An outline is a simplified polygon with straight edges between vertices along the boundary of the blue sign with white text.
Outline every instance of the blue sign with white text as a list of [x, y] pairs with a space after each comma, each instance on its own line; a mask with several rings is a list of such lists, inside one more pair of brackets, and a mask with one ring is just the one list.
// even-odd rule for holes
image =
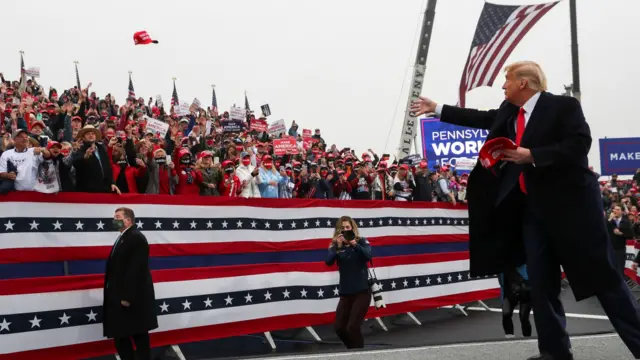
[[626, 175], [632, 175], [636, 173], [636, 170], [640, 168], [640, 138], [607, 138], [599, 140], [600, 148], [601, 171], [601, 175], [608, 176], [613, 174]]
[[[484, 144], [489, 131], [459, 126], [441, 122], [436, 118], [426, 118], [420, 120], [422, 133], [423, 154], [428, 161], [428, 167], [432, 170], [435, 165], [452, 165], [455, 167], [457, 162], [463, 162], [467, 164], [471, 161], [476, 162], [480, 150]], [[457, 168], [458, 172], [468, 172], [470, 169]]]

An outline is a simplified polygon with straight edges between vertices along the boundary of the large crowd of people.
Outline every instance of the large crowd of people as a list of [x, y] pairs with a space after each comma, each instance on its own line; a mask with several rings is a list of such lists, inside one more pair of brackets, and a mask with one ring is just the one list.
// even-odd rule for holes
[[[337, 199], [465, 202], [466, 175], [459, 175], [447, 166], [429, 169], [425, 160], [390, 159], [388, 153], [380, 156], [370, 149], [359, 156], [349, 147], [341, 148], [326, 143], [319, 128], [313, 133], [303, 131], [294, 120], [287, 131], [275, 132], [265, 128], [266, 117], [257, 117], [251, 112], [236, 126], [225, 126], [231, 121], [229, 112], [218, 113], [216, 107], [201, 108], [195, 104], [182, 114], [178, 105], [167, 108], [157, 101], [129, 96], [121, 106], [110, 93], [101, 99], [89, 88], [71, 88], [60, 93], [53, 87], [47, 91], [33, 78], [10, 82], [2, 78], [0, 93], [0, 129], [2, 136], [0, 164], [0, 194], [10, 191], [128, 193], [241, 197]], [[295, 145], [283, 153], [274, 151], [274, 141], [295, 139]], [[165, 125], [164, 134], [158, 130], [158, 121]]]
[[[379, 155], [371, 149], [359, 156], [350, 148], [327, 144], [316, 127], [314, 134], [305, 134], [293, 120], [287, 132], [274, 133], [252, 123], [265, 124], [267, 119], [249, 112], [238, 130], [227, 131], [224, 124], [230, 117], [229, 112], [218, 113], [215, 107], [201, 108], [192, 104], [187, 114], [178, 115], [177, 106], [170, 106], [168, 112], [163, 104], [151, 99], [128, 97], [123, 105], [119, 105], [110, 93], [102, 99], [88, 88], [73, 87], [60, 93], [51, 86], [47, 91], [33, 78], [21, 81], [6, 81], [0, 73], [0, 152], [0, 193], [12, 191], [129, 193], [241, 197], [381, 200], [466, 202], [467, 174], [460, 174], [447, 166], [429, 169], [425, 160], [390, 159], [388, 154]], [[621, 213], [630, 222], [633, 233], [640, 236], [640, 217], [637, 210], [639, 173], [630, 181], [619, 181], [615, 175], [610, 181], [601, 181], [604, 206], [609, 218]], [[275, 154], [273, 141], [284, 138], [295, 139], [297, 148], [284, 154]], [[146, 126], [150, 120], [163, 122], [169, 126], [164, 135]]]

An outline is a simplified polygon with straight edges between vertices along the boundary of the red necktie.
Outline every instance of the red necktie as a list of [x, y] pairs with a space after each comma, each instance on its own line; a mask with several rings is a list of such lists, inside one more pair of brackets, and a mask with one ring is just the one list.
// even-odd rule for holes
[[[516, 131], [516, 143], [519, 147], [524, 133], [525, 127], [525, 112], [524, 108], [520, 108], [517, 118]], [[523, 173], [520, 173], [519, 178], [519, 184], [521, 191], [525, 194], [527, 193], [525, 185]]]

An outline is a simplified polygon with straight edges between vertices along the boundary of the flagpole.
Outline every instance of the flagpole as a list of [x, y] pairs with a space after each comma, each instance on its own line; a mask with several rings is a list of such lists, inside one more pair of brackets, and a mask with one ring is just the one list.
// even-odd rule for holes
[[581, 101], [580, 77], [579, 72], [579, 61], [578, 40], [577, 27], [576, 0], [570, 0], [570, 17], [571, 39], [572, 72], [572, 80], [573, 82], [571, 88], [574, 97], [580, 101]]
[[76, 76], [77, 86], [80, 91], [81, 88], [81, 83], [80, 83], [78, 67], [79, 61], [74, 61], [76, 73]]
[[396, 154], [397, 159], [401, 159], [411, 154], [411, 144], [413, 143], [415, 153], [419, 153], [417, 147], [417, 138], [419, 129], [419, 125], [415, 115], [409, 111], [412, 102], [418, 99], [421, 94], [425, 75], [427, 58], [435, 15], [437, 0], [428, 0], [424, 13], [418, 48], [416, 52], [416, 59], [413, 68], [412, 79], [408, 96], [402, 130]]

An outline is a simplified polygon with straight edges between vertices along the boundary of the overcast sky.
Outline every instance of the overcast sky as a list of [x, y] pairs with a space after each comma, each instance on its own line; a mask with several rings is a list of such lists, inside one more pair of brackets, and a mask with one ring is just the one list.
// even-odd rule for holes
[[[0, 69], [8, 79], [16, 79], [19, 74], [19, 50], [25, 50], [25, 65], [41, 68], [41, 84], [62, 89], [75, 85], [74, 60], [78, 60], [83, 87], [92, 80], [94, 90], [102, 97], [110, 91], [120, 103], [127, 95], [128, 71], [132, 71], [136, 94], [146, 98], [160, 94], [167, 103], [172, 90], [172, 77], [176, 76], [179, 98], [191, 102], [195, 96], [205, 105], [211, 104], [211, 84], [216, 84], [219, 108], [226, 109], [234, 103], [243, 104], [246, 89], [252, 109], [269, 102], [273, 114], [271, 119], [297, 120], [301, 128], [321, 128], [325, 141], [355, 148], [359, 153], [369, 148], [394, 154], [398, 145], [421, 18], [427, 0], [290, 0], [134, 1], [112, 0], [103, 2], [31, 0], [6, 2], [3, 26], [14, 29], [11, 36], [4, 37]], [[632, 85], [640, 78], [637, 16], [640, 12], [640, 2], [633, 0], [583, 1], [578, 1], [578, 23], [583, 106], [594, 140], [590, 156], [591, 163], [599, 169], [598, 139], [602, 137], [631, 137], [640, 135], [640, 125], [633, 110], [639, 98]], [[423, 93], [440, 102], [455, 104], [461, 74], [483, 3], [479, 0], [440, 0], [437, 5]], [[539, 62], [547, 74], [551, 93], [564, 93], [563, 84], [571, 84], [569, 1], [564, 0], [541, 19], [521, 42], [507, 62], [527, 59]], [[497, 106], [503, 98], [500, 76], [492, 88], [478, 88], [468, 94], [468, 107], [489, 108]], [[132, 34], [146, 29], [159, 45], [133, 46]], [[531, 0], [493, 0], [497, 3], [522, 4], [546, 2]]]

